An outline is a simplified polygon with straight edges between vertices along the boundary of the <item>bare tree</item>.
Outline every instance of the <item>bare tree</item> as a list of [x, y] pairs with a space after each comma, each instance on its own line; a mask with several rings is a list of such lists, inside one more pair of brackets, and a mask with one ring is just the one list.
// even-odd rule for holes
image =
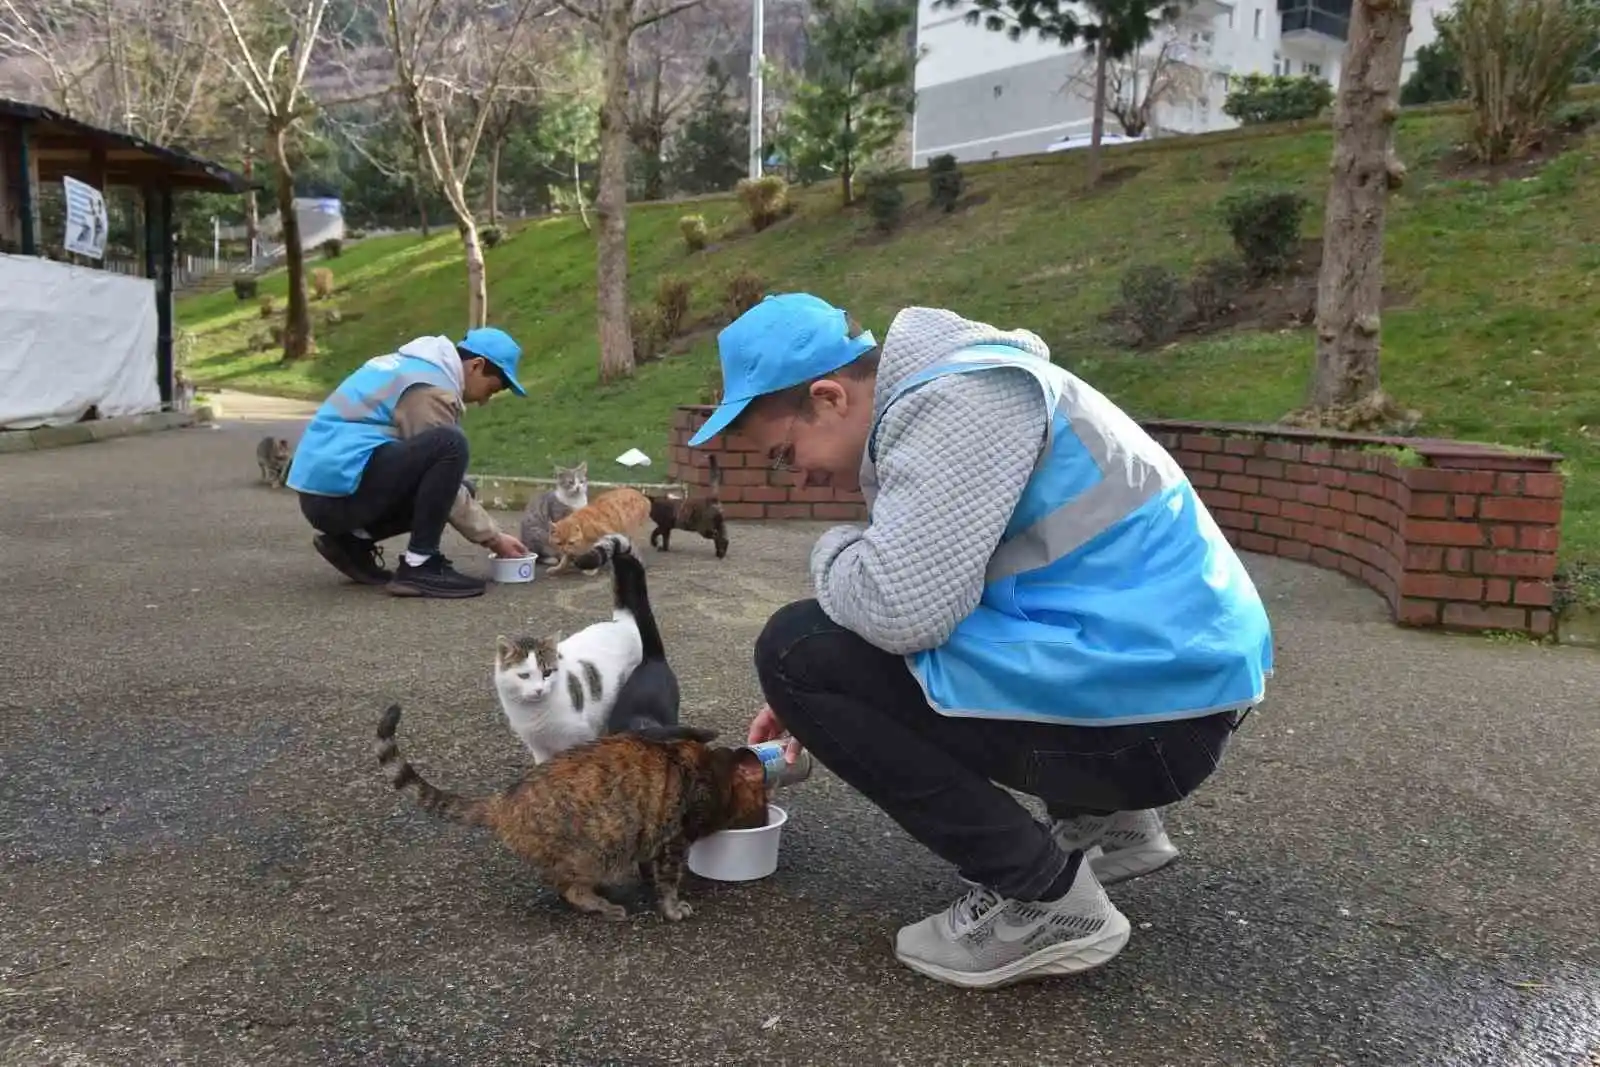
[[125, 131], [161, 145], [191, 140], [210, 120], [215, 85], [221, 72], [222, 23], [210, 6], [166, 0], [41, 0], [35, 3], [0, 0], [0, 58], [13, 58], [15, 69], [32, 73], [37, 99], [58, 110], [99, 127]]
[[1401, 186], [1406, 170], [1393, 153], [1393, 126], [1399, 114], [1398, 94], [1405, 41], [1410, 26], [1411, 0], [1355, 0], [1333, 122], [1335, 137], [1323, 232], [1324, 245], [1317, 297], [1316, 358], [1310, 397], [1311, 408], [1317, 413], [1346, 408], [1342, 421], [1351, 421], [1350, 408], [1366, 411], [1359, 421], [1369, 426], [1383, 425], [1394, 417], [1393, 405], [1381, 391], [1379, 369], [1383, 242], [1388, 192]]
[[400, 93], [429, 174], [453, 211], [463, 247], [468, 283], [467, 328], [485, 325], [488, 307], [486, 266], [474, 210], [467, 197], [466, 183], [498, 100], [531, 91], [531, 86], [507, 83], [506, 74], [518, 69], [512, 60], [524, 48], [528, 28], [555, 9], [537, 0], [386, 0], [388, 28]]
[[260, 0], [214, 0], [226, 23], [231, 47], [224, 54], [225, 64], [261, 116], [274, 173], [288, 284], [283, 356], [286, 361], [302, 359], [311, 351], [311, 326], [304, 280], [304, 253], [294, 198], [291, 138], [303, 121], [316, 111], [305, 89], [308, 70], [319, 43], [328, 0], [307, 0], [298, 8], [269, 7]]
[[720, 5], [709, 3], [701, 11], [712, 17], [693, 22], [683, 19], [658, 21], [635, 34], [634, 47], [630, 49], [630, 103], [628, 111], [628, 137], [642, 168], [642, 198], [648, 201], [663, 198], [666, 145], [678, 118], [706, 81], [706, 56], [715, 56], [728, 35], [730, 19]]
[[[1142, 45], [1126, 61], [1106, 64], [1105, 112], [1116, 118], [1126, 136], [1139, 137], [1151, 126], [1160, 107], [1174, 105], [1198, 98], [1204, 87], [1204, 73], [1186, 61], [1187, 47], [1169, 28], [1153, 50]], [[1068, 86], [1087, 102], [1094, 99], [1097, 67], [1092, 63], [1085, 63], [1068, 81]]]
[[597, 241], [597, 301], [601, 380], [608, 381], [633, 374], [634, 360], [628, 305], [628, 257], [626, 219], [629, 95], [629, 47], [634, 33], [702, 2], [698, 0], [586, 0], [556, 0], [562, 7], [598, 29], [601, 57], [602, 96], [599, 120], [599, 170], [596, 209], [600, 225]]

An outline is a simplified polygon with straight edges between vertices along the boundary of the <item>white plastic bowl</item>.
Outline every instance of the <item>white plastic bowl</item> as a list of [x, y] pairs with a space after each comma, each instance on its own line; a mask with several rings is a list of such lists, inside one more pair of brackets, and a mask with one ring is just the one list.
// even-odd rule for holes
[[514, 557], [503, 558], [490, 554], [493, 580], [500, 583], [525, 583], [534, 581], [536, 574], [536, 556]]
[[771, 875], [777, 868], [781, 830], [787, 821], [787, 814], [783, 808], [769, 803], [767, 825], [757, 828], [720, 831], [694, 842], [689, 848], [687, 862], [689, 869], [702, 878], [725, 882], [741, 882], [761, 879]]

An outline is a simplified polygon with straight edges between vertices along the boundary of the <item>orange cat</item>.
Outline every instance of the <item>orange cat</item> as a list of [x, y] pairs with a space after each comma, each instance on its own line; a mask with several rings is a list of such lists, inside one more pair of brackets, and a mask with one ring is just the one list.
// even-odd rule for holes
[[[617, 488], [602, 494], [586, 505], [551, 525], [551, 544], [562, 557], [552, 574], [565, 570], [573, 557], [587, 551], [599, 538], [617, 532], [637, 540], [650, 522], [651, 502], [643, 493], [631, 488]], [[599, 568], [584, 573], [599, 574]]]

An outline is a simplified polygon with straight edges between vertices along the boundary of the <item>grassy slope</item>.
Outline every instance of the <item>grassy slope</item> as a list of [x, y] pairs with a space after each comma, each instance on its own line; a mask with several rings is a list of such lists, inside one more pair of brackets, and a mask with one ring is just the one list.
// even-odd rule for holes
[[[1140, 415], [1269, 421], [1301, 402], [1311, 361], [1311, 331], [1238, 334], [1191, 341], [1158, 353], [1126, 353], [1110, 346], [1097, 320], [1115, 296], [1122, 271], [1133, 262], [1163, 261], [1181, 270], [1228, 247], [1211, 206], [1231, 187], [1264, 182], [1296, 185], [1315, 200], [1310, 237], [1318, 231], [1331, 142], [1326, 130], [1262, 138], [1113, 152], [1108, 165], [1141, 167], [1131, 178], [1088, 197], [1080, 195], [1076, 155], [973, 169], [970, 189], [986, 201], [947, 219], [920, 212], [925, 189], [909, 186], [914, 221], [890, 242], [868, 236], [863, 216], [837, 210], [833, 188], [805, 193], [799, 217], [767, 233], [686, 257], [675, 228], [684, 207], [645, 207], [630, 213], [636, 298], [644, 299], [664, 272], [695, 280], [695, 314], [714, 314], [724, 276], [738, 268], [757, 271], [776, 289], [806, 288], [844, 305], [881, 334], [896, 308], [915, 303], [952, 306], [968, 315], [1041, 333], [1062, 361]], [[1384, 316], [1384, 377], [1390, 391], [1425, 414], [1424, 433], [1557, 449], [1569, 456], [1567, 555], [1600, 557], [1600, 333], [1600, 136], [1593, 136], [1530, 179], [1492, 185], [1443, 177], [1438, 167], [1463, 121], [1458, 116], [1407, 116], [1398, 143], [1413, 177], [1392, 200], [1386, 253], [1389, 282], [1415, 297]], [[592, 242], [574, 219], [529, 224], [489, 253], [492, 316], [525, 344], [532, 403], [504, 399], [468, 415], [478, 471], [543, 474], [553, 462], [587, 457], [596, 479], [621, 476], [610, 460], [633, 444], [659, 458], [671, 407], [699, 399], [714, 368], [712, 337], [704, 334], [687, 354], [646, 366], [631, 384], [597, 389]], [[246, 339], [262, 327], [256, 311], [223, 293], [182, 303], [179, 322], [196, 333], [195, 376], [205, 383], [320, 397], [357, 363], [421, 332], [456, 332], [463, 317], [464, 287], [453, 233], [429, 239], [383, 238], [361, 243], [332, 264], [339, 279], [338, 305], [361, 316], [320, 332], [321, 356], [303, 366], [282, 368], [271, 354], [249, 354]], [[694, 204], [716, 231], [738, 215], [733, 203]], [[262, 291], [282, 293], [282, 279], [268, 279]]]

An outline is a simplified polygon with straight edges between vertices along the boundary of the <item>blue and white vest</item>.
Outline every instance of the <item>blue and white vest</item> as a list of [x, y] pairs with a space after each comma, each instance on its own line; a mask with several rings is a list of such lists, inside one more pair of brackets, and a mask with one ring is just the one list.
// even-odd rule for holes
[[[886, 406], [937, 377], [1019, 367], [1034, 377], [1051, 418], [1038, 462], [989, 563], [981, 602], [943, 645], [906, 657], [934, 710], [952, 716], [1102, 726], [1176, 720], [1254, 706], [1262, 699], [1273, 656], [1271, 626], [1260, 597], [1239, 559], [1171, 456], [1105, 396], [1050, 361], [1007, 345], [974, 345], [898, 384]], [[862, 472], [869, 510], [876, 494], [876, 424]]]
[[394, 424], [394, 409], [402, 394], [413, 385], [426, 384], [457, 393], [457, 385], [439, 366], [414, 356], [396, 353], [375, 357], [349, 375], [315, 412], [294, 454], [286, 485], [299, 492], [322, 496], [345, 496], [355, 492], [371, 454], [379, 447], [399, 437]]

